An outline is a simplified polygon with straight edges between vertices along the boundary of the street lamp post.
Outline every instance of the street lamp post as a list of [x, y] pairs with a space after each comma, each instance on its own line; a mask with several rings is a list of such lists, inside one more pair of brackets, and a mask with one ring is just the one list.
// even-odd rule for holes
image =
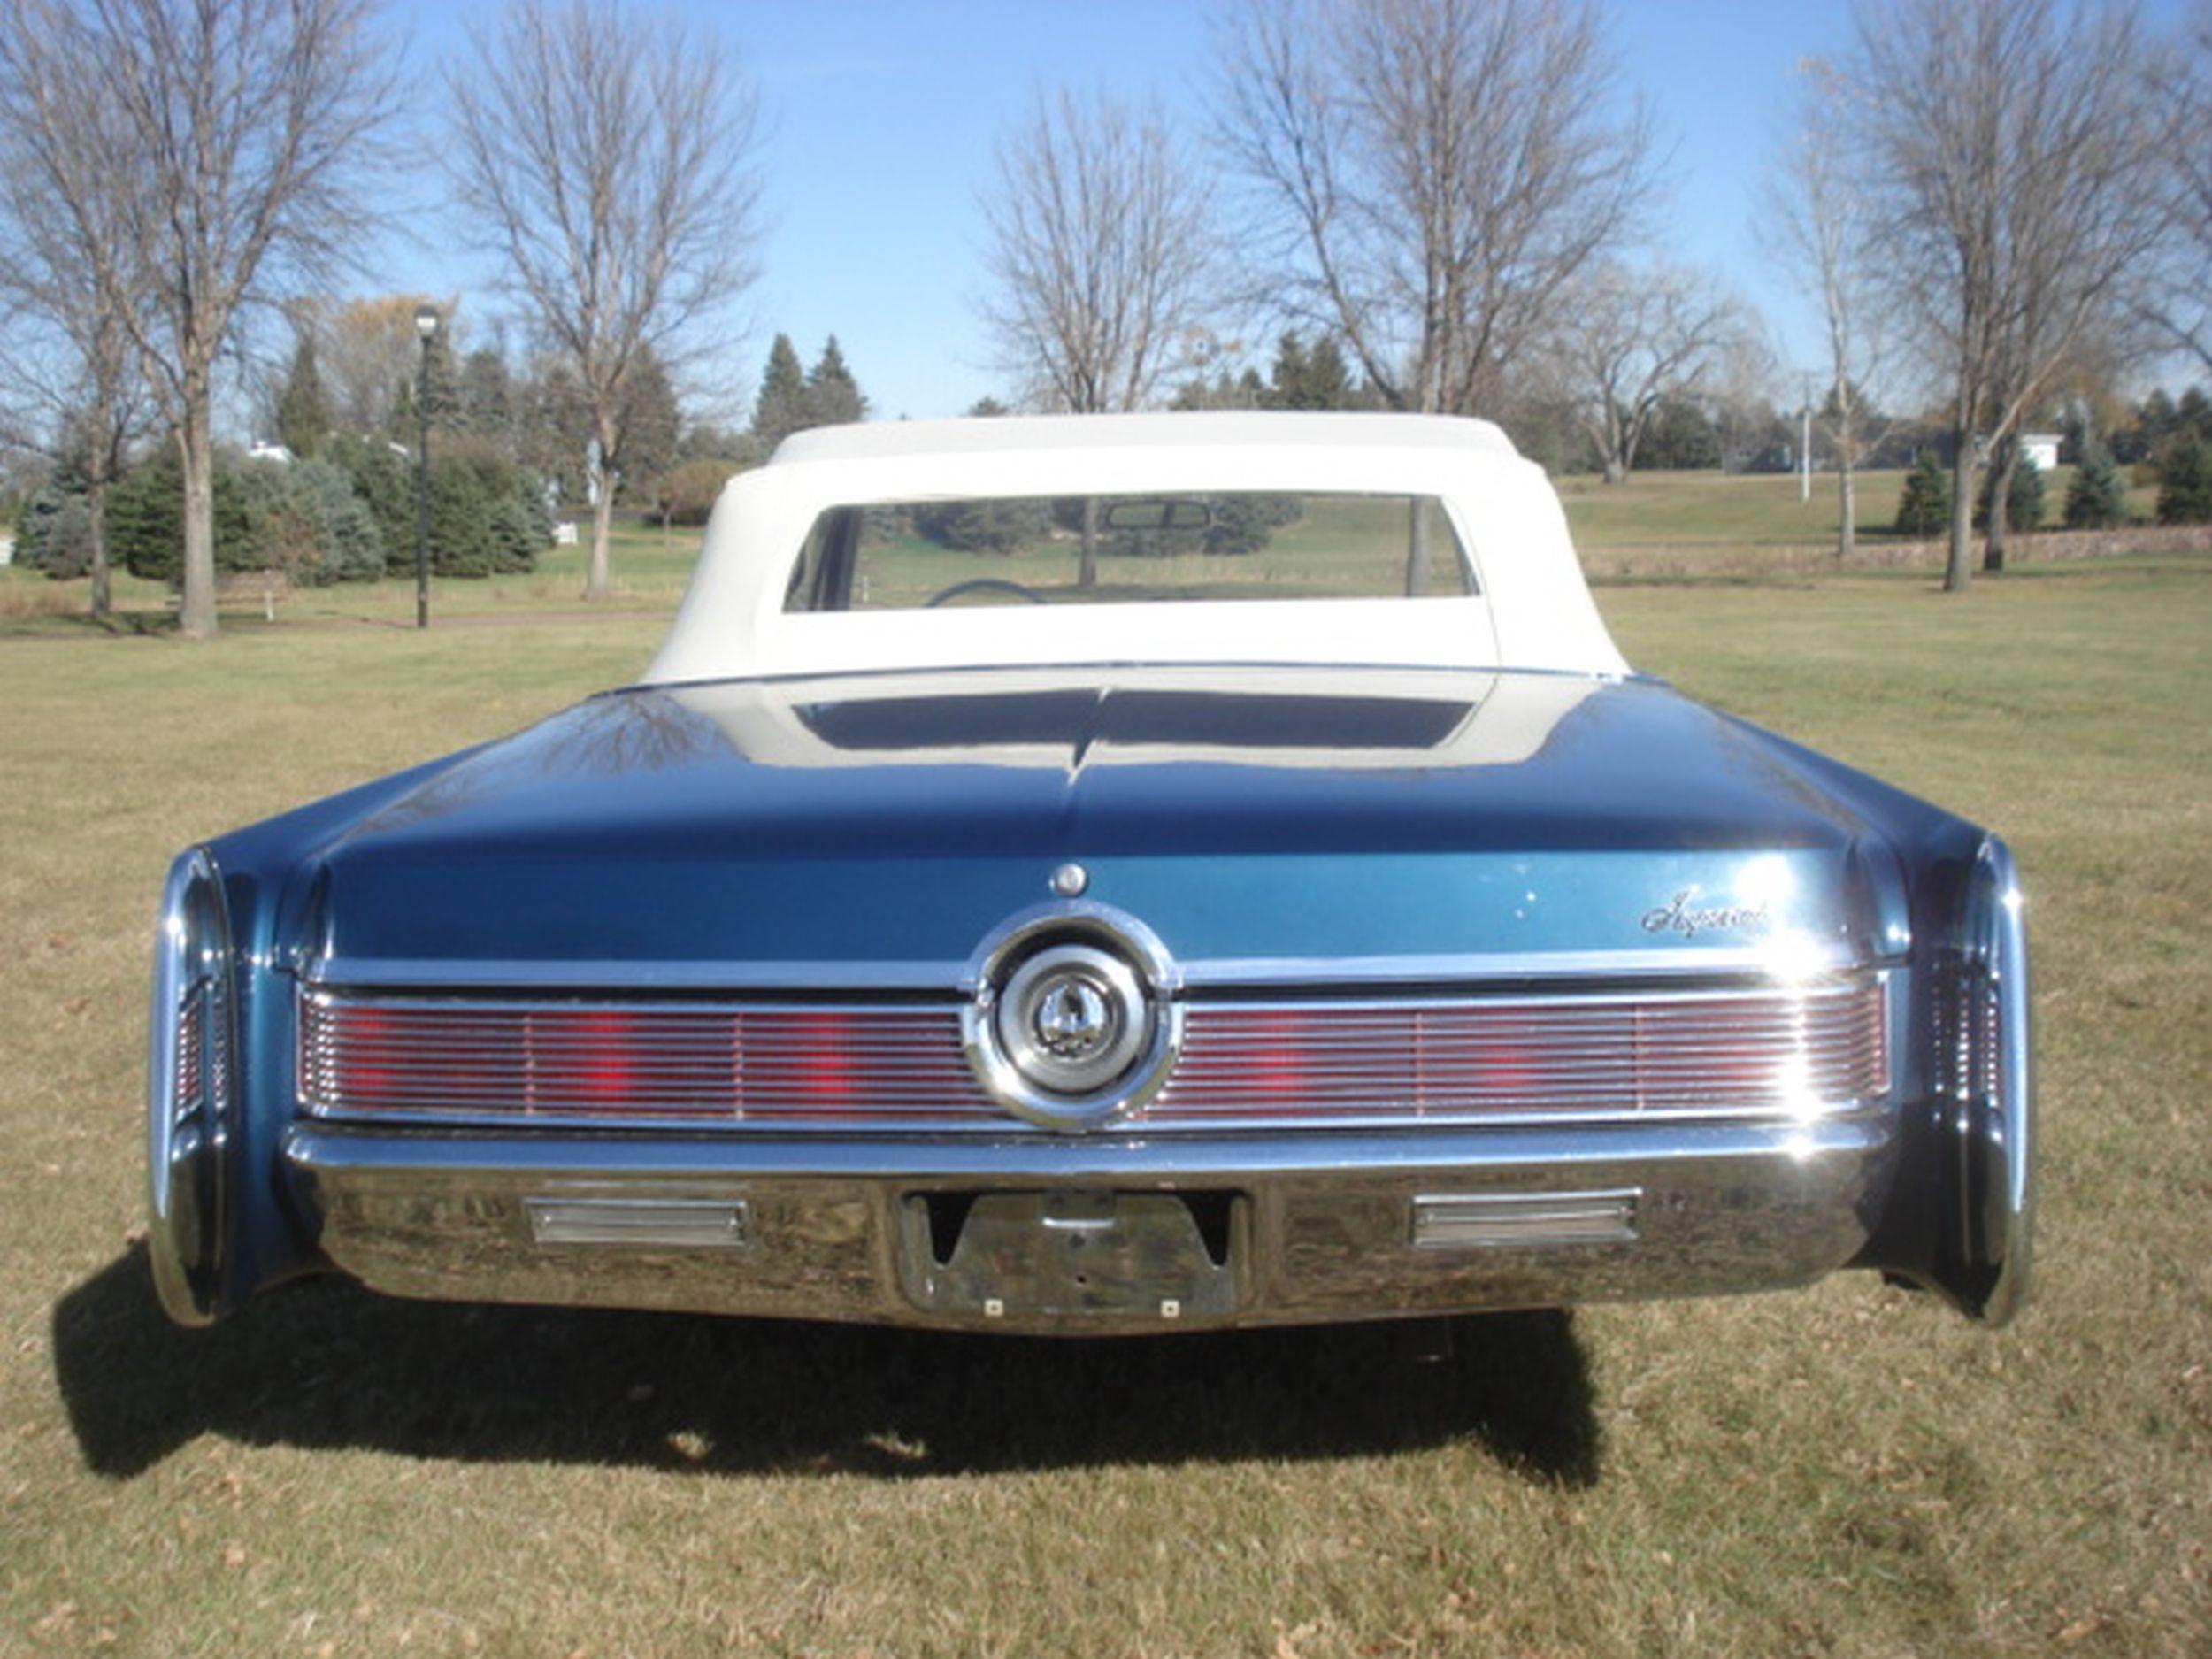
[[429, 597], [429, 480], [427, 449], [429, 434], [429, 373], [431, 345], [441, 321], [436, 307], [425, 303], [416, 308], [415, 321], [422, 349], [417, 393], [419, 420], [419, 529], [417, 566], [417, 628], [427, 628]]

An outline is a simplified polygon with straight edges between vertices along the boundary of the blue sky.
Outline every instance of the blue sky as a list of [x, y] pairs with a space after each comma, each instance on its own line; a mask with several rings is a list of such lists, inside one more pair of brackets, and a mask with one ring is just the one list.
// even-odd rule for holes
[[[759, 281], [741, 309], [747, 327], [733, 343], [735, 377], [749, 389], [774, 332], [789, 332], [808, 361], [833, 331], [879, 416], [926, 418], [958, 412], [985, 393], [1004, 391], [972, 306], [981, 283], [976, 191], [991, 177], [995, 141], [1040, 86], [1102, 87], [1195, 117], [1206, 86], [1210, 7], [1175, 0], [766, 0], [720, 4], [695, 2], [683, 8], [699, 26], [718, 32], [754, 73], [771, 118], [765, 152], [769, 224]], [[1838, 51], [1850, 37], [1849, 9], [1838, 0], [1614, 0], [1609, 11], [1628, 85], [1648, 99], [1670, 165], [1659, 250], [1714, 269], [1763, 313], [1786, 365], [1817, 361], [1816, 319], [1763, 251], [1754, 214], [1765, 156], [1780, 129], [1794, 65], [1804, 57]], [[394, 247], [371, 274], [380, 286], [463, 292], [465, 310], [480, 324], [497, 311], [483, 272], [434, 242]], [[419, 67], [465, 44], [464, 22], [495, 15], [489, 5], [403, 5]]]

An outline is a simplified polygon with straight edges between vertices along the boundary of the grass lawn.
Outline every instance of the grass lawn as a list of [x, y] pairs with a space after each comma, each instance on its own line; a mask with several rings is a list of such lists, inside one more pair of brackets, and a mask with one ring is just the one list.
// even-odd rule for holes
[[[1708, 472], [1636, 473], [1620, 486], [1609, 486], [1594, 474], [1572, 476], [1556, 480], [1577, 543], [1600, 572], [1755, 568], [1757, 557], [1784, 551], [1832, 552], [1838, 514], [1836, 480], [1832, 474], [1815, 474], [1809, 500], [1801, 500], [1796, 475], [1726, 475]], [[1871, 551], [1899, 541], [1892, 531], [1905, 477], [1902, 470], [1862, 472], [1856, 479], [1856, 517], [1862, 544]], [[2054, 468], [2044, 479], [2045, 525], [2058, 526], [2074, 467]], [[2154, 518], [2156, 488], [2133, 485], [2126, 496], [2131, 516], [2147, 522]], [[2033, 560], [2034, 541], [2032, 535], [2016, 542], [2025, 559]]]
[[1419, 1366], [1371, 1330], [1067, 1346], [651, 1316], [406, 1305], [320, 1280], [274, 1292], [212, 1332], [174, 1332], [156, 1311], [139, 1247], [145, 968], [152, 908], [166, 858], [190, 840], [524, 722], [643, 665], [688, 564], [647, 533], [624, 547], [612, 613], [582, 615], [575, 570], [439, 589], [441, 627], [415, 634], [403, 584], [308, 594], [202, 648], [0, 608], [0, 1120], [12, 1192], [0, 1210], [0, 1654], [1210, 1655], [2078, 1653], [2201, 1656], [2212, 1632], [2212, 557], [2033, 566], [1946, 599], [1920, 574], [1606, 588], [1600, 601], [1632, 661], [2002, 829], [2020, 852], [2033, 897], [2044, 1128], [2038, 1301], [1996, 1336], [1860, 1275], [1801, 1294], [1465, 1322], [1452, 1363]]

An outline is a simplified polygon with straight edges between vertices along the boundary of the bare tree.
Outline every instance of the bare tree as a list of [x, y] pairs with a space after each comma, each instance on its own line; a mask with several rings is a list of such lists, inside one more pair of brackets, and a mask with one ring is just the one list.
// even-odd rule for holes
[[17, 119], [24, 157], [51, 200], [68, 205], [90, 266], [81, 273], [122, 322], [180, 454], [184, 495], [181, 626], [188, 637], [216, 633], [212, 526], [213, 404], [218, 355], [234, 342], [242, 310], [285, 285], [328, 273], [373, 219], [365, 190], [380, 153], [376, 141], [393, 108], [391, 73], [370, 28], [369, 0], [7, 0], [0, 48], [9, 97], [27, 105]]
[[652, 14], [603, 0], [511, 0], [496, 31], [474, 35], [475, 62], [451, 66], [446, 79], [453, 116], [453, 170], [462, 221], [503, 263], [505, 283], [524, 306], [549, 352], [567, 368], [588, 419], [594, 448], [588, 474], [595, 510], [586, 597], [607, 596], [611, 509], [627, 446], [631, 381], [649, 353], [672, 373], [726, 340], [704, 330], [751, 283], [759, 234], [758, 101], [750, 83], [710, 35], [694, 31], [672, 14]]
[[1032, 388], [1034, 400], [1064, 411], [1088, 413], [1136, 410], [1153, 401], [1165, 375], [1179, 365], [1209, 303], [1212, 238], [1207, 193], [1157, 111], [1139, 112], [1103, 95], [1083, 100], [1064, 88], [1048, 99], [1040, 93], [1028, 115], [999, 145], [995, 185], [979, 198], [987, 235], [986, 263], [993, 286], [981, 308], [1008, 368]]
[[1829, 389], [1823, 409], [1839, 480], [1836, 558], [1847, 561], [1856, 546], [1856, 474], [1867, 412], [1866, 388], [1879, 380], [1886, 339], [1885, 286], [1871, 254], [1872, 223], [1867, 192], [1852, 173], [1841, 142], [1843, 88], [1827, 64], [1810, 59], [1804, 64], [1793, 132], [1769, 174], [1763, 195], [1763, 220], [1780, 233], [1773, 250], [1792, 275], [1818, 295], [1824, 326]]
[[1473, 413], [1494, 404], [1544, 330], [1562, 288], [1628, 238], [1652, 182], [1648, 121], [1640, 108], [1622, 113], [1617, 73], [1595, 5], [1563, 0], [1248, 0], [1225, 42], [1219, 132], [1228, 155], [1253, 188], [1256, 245], [1271, 250], [1269, 296], [1283, 311], [1346, 342], [1369, 381], [1393, 408]]
[[2177, 129], [2166, 151], [2170, 170], [2168, 207], [2172, 234], [2159, 280], [2146, 302], [2145, 315], [2169, 343], [2192, 355], [2207, 372], [2212, 372], [2212, 285], [2206, 273], [2212, 271], [2212, 0], [2198, 1], [2164, 72], [2155, 83], [2155, 96], [2166, 101]]
[[[57, 180], [40, 161], [35, 103], [5, 96], [12, 74], [0, 82], [0, 232], [14, 252], [0, 265], [0, 383], [9, 394], [0, 411], [0, 445], [79, 472], [85, 489], [91, 614], [104, 617], [111, 609], [111, 568], [106, 532], [107, 495], [148, 426], [148, 402], [128, 323], [118, 305], [137, 300], [87, 278], [118, 234], [103, 212], [106, 197], [73, 204], [57, 194]], [[0, 43], [0, 69], [13, 68], [10, 44]]]
[[437, 339], [449, 355], [458, 355], [466, 330], [458, 295], [437, 296], [422, 293], [387, 293], [338, 301], [327, 296], [312, 296], [292, 308], [295, 334], [313, 338], [320, 371], [326, 382], [334, 422], [339, 429], [360, 435], [397, 435], [411, 442], [412, 419], [403, 417], [402, 388], [411, 388], [420, 372], [422, 348], [416, 320], [418, 310], [426, 305], [441, 313]]
[[[1049, 100], [1040, 93], [1026, 120], [1000, 142], [995, 187], [980, 198], [987, 234], [986, 261], [993, 286], [981, 308], [1008, 369], [1029, 385], [1031, 401], [1077, 414], [1133, 411], [1153, 401], [1164, 378], [1186, 359], [1189, 342], [1210, 340], [1201, 320], [1211, 299], [1212, 234], [1208, 195], [1157, 111], [1139, 113], [1102, 94], [1084, 101], [1064, 88]], [[1086, 588], [1096, 583], [1097, 502], [1086, 499], [1078, 581]]]
[[[1876, 185], [1884, 263], [1913, 301], [1918, 326], [1947, 368], [1955, 437], [1953, 519], [1945, 588], [1967, 587], [1978, 445], [2000, 457], [2079, 342], [2133, 303], [2129, 292], [2164, 227], [2144, 193], [2157, 167], [2162, 124], [2142, 95], [2147, 68], [2134, 7], [2125, 0], [1868, 0], [1858, 14], [1856, 50], [1845, 70], [1860, 175]], [[1995, 482], [1992, 554], [2001, 566], [2007, 465]]]
[[1671, 397], [1694, 397], [1709, 377], [1740, 349], [1751, 333], [1739, 302], [1699, 273], [1678, 268], [1634, 269], [1610, 262], [1587, 269], [1561, 292], [1540, 378], [1549, 381], [1555, 400], [1568, 409], [1597, 450], [1607, 483], [1622, 483], [1631, 472], [1642, 438], [1662, 403]]

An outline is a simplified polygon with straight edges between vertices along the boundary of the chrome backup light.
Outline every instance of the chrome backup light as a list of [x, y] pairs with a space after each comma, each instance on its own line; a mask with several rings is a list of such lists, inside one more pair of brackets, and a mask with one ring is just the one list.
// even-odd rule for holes
[[226, 1171], [233, 1127], [235, 1035], [229, 928], [219, 874], [205, 852], [194, 849], [171, 866], [157, 934], [150, 1040], [149, 1099], [150, 1256], [157, 1287], [168, 1311], [181, 1323], [207, 1324], [220, 1310], [229, 1202]]
[[1067, 902], [1018, 916], [984, 943], [974, 967], [972, 1000], [961, 1013], [964, 1046], [977, 1079], [994, 1099], [1029, 1122], [1055, 1130], [1075, 1132], [1107, 1125], [1141, 1108], [1159, 1090], [1173, 1064], [1182, 1029], [1182, 1007], [1172, 998], [1172, 965], [1156, 938], [1133, 918], [1094, 904]]
[[1637, 1238], [1636, 1215], [1643, 1195], [1640, 1187], [1625, 1187], [1587, 1191], [1418, 1195], [1412, 1202], [1412, 1242], [1419, 1249], [1525, 1248], [1633, 1242]]

